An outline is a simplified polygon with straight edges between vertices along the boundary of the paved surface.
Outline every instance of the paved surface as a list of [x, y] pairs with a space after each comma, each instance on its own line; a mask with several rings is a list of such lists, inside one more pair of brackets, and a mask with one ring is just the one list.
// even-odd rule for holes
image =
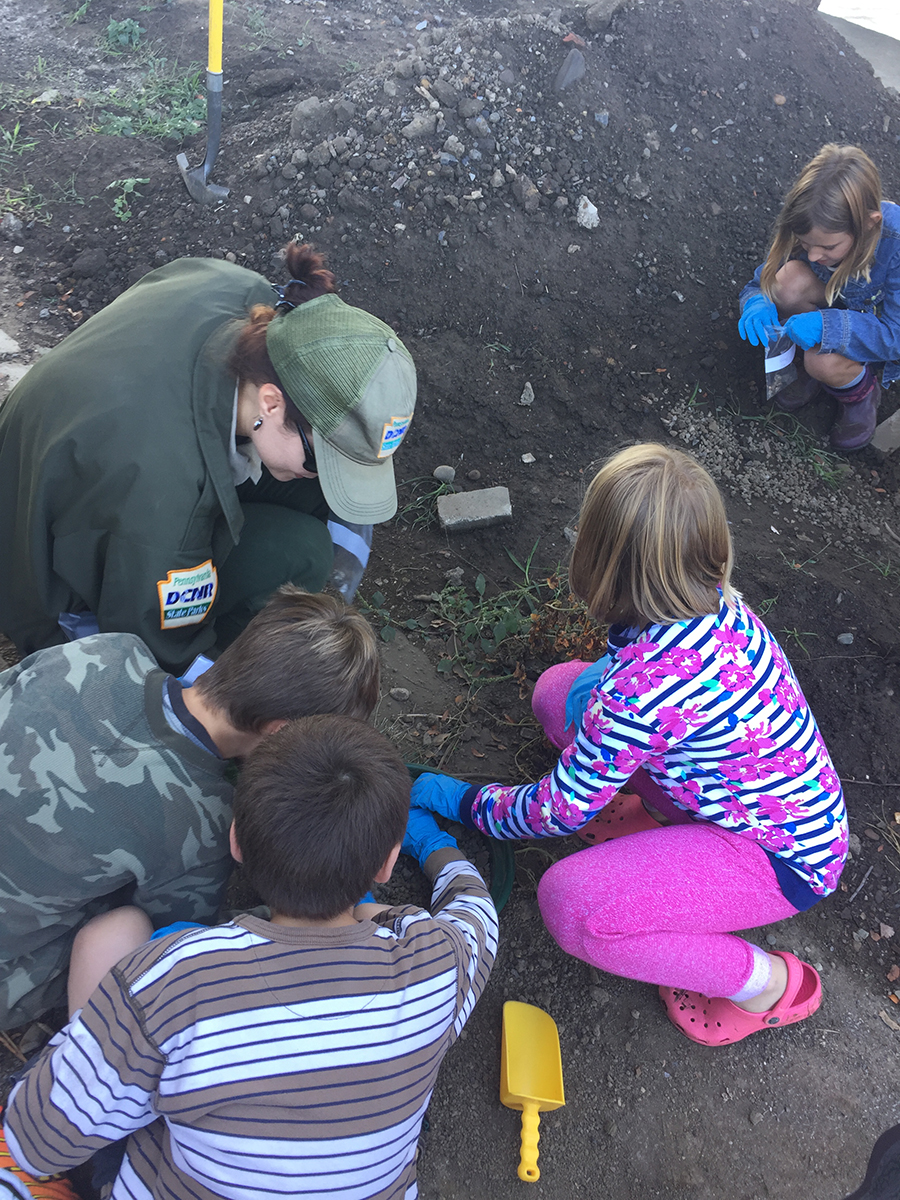
[[885, 87], [891, 87], [900, 91], [900, 41], [842, 18], [820, 13], [818, 15], [837, 29], [862, 57], [868, 60]]

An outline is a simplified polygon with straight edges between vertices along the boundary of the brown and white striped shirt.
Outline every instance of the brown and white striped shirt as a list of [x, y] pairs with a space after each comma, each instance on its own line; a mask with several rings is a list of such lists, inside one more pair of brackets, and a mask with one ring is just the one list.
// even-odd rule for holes
[[130, 1136], [111, 1200], [250, 1200], [298, 1197], [334, 1200], [410, 1200], [416, 1195], [414, 1150], [442, 1057], [459, 1033], [487, 981], [497, 946], [497, 916], [482, 879], [467, 861], [453, 859], [436, 876], [431, 914], [412, 907], [394, 908], [354, 927], [289, 928], [246, 915], [223, 926], [190, 930], [149, 943], [119, 964], [16, 1088], [7, 1107], [5, 1130], [12, 1154], [24, 1169], [41, 1175], [80, 1164], [103, 1145]]

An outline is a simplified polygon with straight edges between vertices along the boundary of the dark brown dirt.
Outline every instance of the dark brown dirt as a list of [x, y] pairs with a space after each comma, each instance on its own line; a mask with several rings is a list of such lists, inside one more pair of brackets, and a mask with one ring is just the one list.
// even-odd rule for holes
[[[676, 439], [707, 461], [727, 494], [738, 552], [737, 583], [785, 644], [845, 781], [857, 847], [838, 894], [792, 922], [760, 933], [822, 965], [827, 1000], [810, 1022], [714, 1052], [690, 1044], [668, 1025], [652, 988], [595, 973], [559, 952], [542, 927], [533, 899], [545, 852], [520, 849], [516, 890], [502, 917], [502, 950], [489, 990], [442, 1074], [422, 1146], [420, 1186], [424, 1200], [498, 1200], [522, 1192], [516, 1177], [517, 1118], [497, 1104], [500, 1005], [506, 997], [541, 1003], [560, 1024], [568, 1106], [544, 1119], [538, 1196], [747, 1200], [804, 1195], [837, 1199], [859, 1183], [874, 1136], [896, 1120], [897, 1034], [878, 1014], [900, 1021], [885, 975], [900, 953], [880, 925], [900, 927], [897, 716], [900, 470], [867, 450], [840, 461], [827, 453], [828, 408], [775, 418], [762, 401], [761, 362], [736, 334], [736, 294], [762, 255], [771, 221], [798, 168], [827, 140], [859, 142], [881, 167], [887, 196], [900, 200], [900, 104], [832, 29], [804, 7], [775, 1], [675, 0], [627, 5], [593, 35], [580, 8], [471, 4], [465, 13], [364, 0], [227, 5], [225, 134], [213, 178], [232, 189], [226, 204], [205, 210], [190, 202], [173, 162], [181, 139], [108, 133], [143, 68], [137, 54], [108, 55], [100, 47], [110, 21], [139, 20], [143, 45], [187, 68], [205, 59], [205, 5], [198, 0], [151, 4], [96, 0], [72, 23], [73, 0], [0, 0], [0, 125], [7, 133], [1, 193], [26, 226], [0, 247], [0, 327], [22, 346], [0, 368], [27, 363], [154, 266], [178, 255], [228, 255], [277, 279], [276, 251], [296, 232], [328, 251], [347, 298], [394, 324], [416, 358], [421, 383], [418, 414], [399, 461], [402, 506], [414, 505], [437, 463], [455, 465], [462, 487], [509, 486], [514, 523], [450, 539], [440, 534], [422, 503], [376, 531], [375, 556], [361, 591], [388, 632], [403, 630], [386, 648], [389, 687], [406, 687], [409, 699], [385, 699], [380, 717], [412, 758], [485, 780], [541, 771], [551, 760], [528, 719], [527, 684], [552, 657], [513, 640], [486, 664], [479, 644], [458, 655], [444, 610], [430, 600], [456, 566], [472, 603], [482, 573], [487, 600], [523, 581], [510, 553], [541, 582], [566, 557], [565, 525], [577, 508], [588, 464], [627, 439]], [[445, 129], [408, 146], [397, 130], [425, 105], [413, 87], [443, 66], [478, 95], [502, 68], [513, 82], [483, 109], [509, 99], [476, 161], [440, 160], [449, 133], [473, 145], [465, 120], [448, 109]], [[309, 95], [357, 104], [335, 135], [356, 127], [364, 146], [324, 175], [284, 172], [297, 148], [309, 152], [323, 135], [290, 137], [290, 110]], [[585, 40], [585, 77], [562, 93], [552, 89], [570, 30]], [[572, 219], [581, 194], [599, 208], [600, 225], [589, 232]], [[391, 886], [391, 895], [422, 895], [408, 865]], [[124, 222], [112, 210], [126, 180], [139, 180]], [[530, 203], [509, 184], [508, 163], [538, 189]], [[183, 142], [192, 164], [203, 159], [203, 124]], [[474, 671], [517, 677], [469, 691]], [[517, 404], [526, 380], [537, 396], [531, 408]], [[394, 65], [424, 55], [407, 77]]]

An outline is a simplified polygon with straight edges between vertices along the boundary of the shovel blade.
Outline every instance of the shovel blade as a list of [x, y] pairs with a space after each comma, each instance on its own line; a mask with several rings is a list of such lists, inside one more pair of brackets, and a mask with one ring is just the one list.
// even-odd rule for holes
[[500, 1092], [501, 1102], [508, 1107], [520, 1110], [527, 1104], [536, 1106], [537, 1111], [549, 1111], [565, 1105], [558, 1029], [552, 1018], [537, 1006], [508, 1000], [503, 1007]]

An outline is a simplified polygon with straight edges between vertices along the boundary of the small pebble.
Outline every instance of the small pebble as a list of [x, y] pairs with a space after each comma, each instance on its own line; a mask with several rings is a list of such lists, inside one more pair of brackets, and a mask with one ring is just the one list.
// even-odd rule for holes
[[766, 942], [771, 946], [776, 945], [777, 939], [775, 935], [771, 934], [766, 934]]
[[749, 1120], [752, 1126], [755, 1126], [764, 1120], [763, 1114], [757, 1111], [751, 1111], [749, 1115]]
[[445, 483], [453, 483], [456, 473], [454, 467], [447, 465], [438, 465], [433, 471], [433, 477], [440, 482]]
[[481, 472], [476, 469], [471, 469], [467, 474], [467, 479], [472, 482], [478, 482], [481, 478]]
[[404, 702], [409, 700], [410, 696], [410, 692], [408, 689], [400, 687], [391, 688], [389, 694], [392, 699]]
[[521, 456], [521, 461], [526, 464], [531, 464], [536, 461], [535, 457], [532, 453], [528, 452]]
[[839, 644], [846, 645], [852, 645], [854, 641], [854, 634], [851, 632], [845, 632], [838, 635], [836, 640]]
[[782, 106], [786, 104], [786, 96], [779, 94], [775, 94], [773, 97], [774, 103], [778, 106]]

